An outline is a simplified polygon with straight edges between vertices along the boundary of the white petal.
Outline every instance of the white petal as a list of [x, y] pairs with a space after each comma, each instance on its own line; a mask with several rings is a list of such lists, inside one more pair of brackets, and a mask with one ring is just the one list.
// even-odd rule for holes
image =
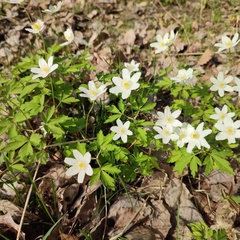
[[78, 183], [83, 183], [85, 175], [85, 173], [86, 172], [83, 171], [79, 172], [78, 177]]
[[67, 158], [67, 156], [64, 160], [65, 163], [69, 165], [72, 165], [76, 164], [76, 159], [72, 158]]
[[71, 167], [66, 171], [66, 175], [69, 176], [73, 176], [79, 173], [79, 169], [77, 167], [73, 166]]
[[78, 150], [74, 149], [73, 152], [73, 154], [76, 160], [81, 161], [79, 160], [84, 161], [84, 157], [83, 156]]
[[91, 166], [89, 165], [88, 165], [85, 171], [86, 171], [86, 173], [88, 176], [92, 176], [93, 174], [93, 170]]

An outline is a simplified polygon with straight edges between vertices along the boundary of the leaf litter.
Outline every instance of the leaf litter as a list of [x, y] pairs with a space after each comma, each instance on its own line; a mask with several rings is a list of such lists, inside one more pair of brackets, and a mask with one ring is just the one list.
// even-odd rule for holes
[[[133, 186], [127, 186], [127, 194], [120, 192], [114, 197], [101, 190], [103, 185], [99, 182], [92, 186], [86, 181], [83, 185], [79, 185], [74, 177], [67, 177], [61, 156], [59, 164], [50, 159], [50, 163], [39, 170], [34, 197], [38, 196], [46, 205], [47, 210], [52, 217], [63, 218], [57, 227], [50, 235], [48, 239], [57, 239], [66, 240], [85, 239], [83, 232], [90, 232], [93, 239], [116, 239], [123, 236], [129, 239], [192, 239], [187, 223], [203, 220], [210, 226], [216, 229], [224, 228], [228, 233], [229, 239], [238, 239], [240, 232], [236, 225], [239, 220], [239, 205], [233, 206], [230, 199], [232, 195], [239, 195], [239, 182], [233, 176], [216, 171], [207, 176], [202, 176], [197, 185], [191, 178], [186, 181], [188, 172], [182, 177], [172, 172], [172, 168], [167, 165], [161, 164], [162, 168], [161, 172], [156, 171], [153, 175], [140, 179]], [[51, 27], [45, 29], [45, 33], [50, 36], [64, 31], [68, 25], [72, 26], [76, 38], [71, 50], [80, 55], [83, 48], [89, 46], [92, 62], [97, 68], [97, 72], [109, 73], [116, 63], [133, 59], [137, 59], [145, 70], [147, 75], [151, 76], [157, 70], [164, 69], [172, 65], [177, 69], [179, 60], [201, 71], [200, 79], [207, 81], [226, 60], [226, 54], [216, 54], [209, 46], [217, 42], [222, 34], [219, 29], [220, 23], [215, 23], [211, 17], [212, 11], [210, 3], [202, 6], [197, 2], [187, 1], [183, 5], [177, 1], [165, 6], [157, 1], [128, 1], [104, 0], [92, 1], [78, 0], [74, 1], [65, 0], [63, 8], [57, 16], [60, 28], [55, 25], [56, 19], [47, 16], [45, 20]], [[27, 47], [22, 42], [40, 47], [36, 38], [27, 34], [24, 30], [30, 23], [20, 7], [0, 4], [1, 9], [5, 8], [5, 16], [1, 17], [0, 60], [5, 63], [0, 65], [4, 72], [3, 65], [16, 62], [21, 55], [25, 55]], [[0, 221], [0, 233], [9, 235], [13, 240], [16, 235], [23, 209], [9, 185], [1, 182]], [[181, 29], [185, 34], [185, 38], [177, 36], [175, 53], [172, 57], [159, 56], [156, 63], [156, 70], [152, 67], [153, 58], [148, 46], [156, 34]], [[49, 222], [49, 216], [42, 214], [40, 209], [35, 209], [29, 206], [24, 218], [24, 222], [29, 224], [29, 228], [24, 228], [20, 235], [20, 239], [36, 239], [43, 231], [49, 228], [48, 224], [44, 225], [42, 221]], [[33, 14], [37, 14], [40, 8], [45, 9], [51, 1], [28, 1], [27, 10]], [[221, 9], [223, 21], [231, 22], [227, 14], [232, 11], [239, 11], [239, 7], [234, 7], [225, 2]], [[240, 60], [228, 69], [240, 75]], [[30, 229], [34, 227], [33, 223], [42, 224], [42, 228], [37, 228], [34, 235]], [[187, 20], [191, 23], [189, 33], [185, 28]], [[236, 173], [239, 179], [239, 168], [236, 164]], [[159, 162], [166, 161], [162, 157], [158, 156]], [[198, 12], [192, 11], [192, 4]], [[194, 14], [200, 14], [198, 21]], [[228, 192], [232, 187], [233, 193]], [[21, 193], [23, 187], [18, 188]], [[213, 33], [212, 29], [218, 32]]]

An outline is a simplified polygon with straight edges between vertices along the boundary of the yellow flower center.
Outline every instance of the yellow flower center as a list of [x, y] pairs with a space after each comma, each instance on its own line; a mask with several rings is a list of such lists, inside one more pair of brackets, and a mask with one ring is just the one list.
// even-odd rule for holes
[[165, 45], [165, 42], [163, 41], [158, 43], [160, 44], [159, 45], [162, 47], [166, 46]]
[[85, 163], [84, 162], [80, 162], [78, 165], [80, 169], [83, 169], [85, 167]]
[[168, 130], [164, 130], [164, 135], [169, 136], [170, 134], [170, 133]]
[[219, 87], [221, 88], [225, 86], [224, 82], [219, 82]]
[[49, 72], [49, 68], [48, 65], [46, 65], [40, 69], [42, 70], [42, 71], [46, 73]]
[[232, 44], [232, 40], [230, 40], [226, 42], [226, 46], [229, 47], [230, 47], [234, 44]]
[[167, 117], [166, 121], [169, 123], [173, 122], [172, 121], [172, 118], [171, 117]]
[[224, 119], [226, 115], [227, 114], [222, 113], [220, 116], [220, 119]]
[[126, 134], [126, 129], [125, 128], [121, 128], [120, 131], [121, 134]]
[[182, 81], [186, 79], [186, 75], [184, 74], [183, 74], [179, 76]]
[[90, 91], [90, 95], [95, 96], [96, 96], [98, 92], [97, 89], [93, 89], [91, 90]]
[[199, 139], [199, 134], [196, 132], [195, 131], [192, 135], [192, 138], [195, 139]]
[[227, 134], [231, 135], [234, 134], [234, 129], [232, 127], [228, 127], [227, 130]]
[[33, 24], [32, 27], [34, 29], [38, 31], [40, 30], [40, 24], [37, 22]]
[[122, 87], [126, 89], [129, 89], [131, 86], [131, 81], [129, 80], [124, 80], [122, 83]]

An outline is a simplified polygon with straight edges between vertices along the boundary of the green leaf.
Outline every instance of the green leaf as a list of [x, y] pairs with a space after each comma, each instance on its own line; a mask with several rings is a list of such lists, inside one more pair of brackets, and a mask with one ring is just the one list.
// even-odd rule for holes
[[124, 105], [123, 99], [120, 99], [118, 103], [118, 107], [121, 112], [123, 112], [125, 108], [125, 103]]
[[14, 122], [18, 123], [21, 122], [22, 122], [30, 118], [29, 115], [30, 114], [25, 113], [25, 114], [22, 112], [20, 111], [16, 113], [13, 118]]
[[115, 121], [115, 120], [120, 118], [121, 116], [121, 114], [114, 114], [116, 115], [112, 115], [108, 117], [108, 119], [103, 123], [107, 123]]
[[97, 142], [100, 147], [102, 145], [104, 140], [104, 136], [102, 130], [100, 130], [97, 135]]
[[114, 191], [115, 189], [115, 181], [110, 175], [103, 171], [101, 171], [101, 179], [104, 185]]
[[141, 111], [145, 111], [146, 112], [151, 110], [155, 108], [156, 104], [157, 103], [151, 103], [147, 104], [140, 109]]
[[215, 230], [213, 233], [213, 237], [212, 235], [213, 239], [218, 240], [224, 240], [228, 239], [228, 237], [225, 229], [217, 229], [219, 230]]
[[[211, 155], [214, 161], [214, 165], [218, 167], [217, 168], [223, 172], [224, 172], [234, 175], [234, 171], [233, 170], [230, 166], [230, 163], [226, 160], [223, 158], [222, 157], [227, 157], [226, 156], [226, 154], [229, 154], [223, 151], [219, 152], [218, 153], [215, 149], [215, 151], [213, 151]], [[222, 152], [222, 156], [221, 158], [219, 155], [220, 154], [221, 154]]]
[[61, 102], [68, 104], [72, 103], [79, 102], [79, 99], [77, 99], [73, 97], [68, 97], [66, 98], [61, 100]]
[[198, 172], [198, 166], [201, 166], [202, 164], [200, 160], [197, 156], [193, 156], [190, 162], [190, 165], [189, 165], [191, 172], [192, 176], [195, 177], [197, 172]]
[[159, 83], [158, 82], [158, 87], [163, 88], [161, 89], [166, 89], [171, 87], [172, 85], [172, 80], [166, 77], [163, 77], [162, 81], [161, 79]]
[[205, 170], [206, 175], [208, 175], [212, 172], [214, 163], [213, 164], [213, 159], [209, 154], [204, 160], [203, 165], [206, 165]]
[[100, 168], [94, 168], [93, 171], [93, 175], [91, 177], [90, 181], [90, 185], [94, 185], [98, 180], [100, 180], [101, 171]]
[[21, 98], [33, 91], [33, 89], [34, 89], [40, 84], [38, 83], [35, 83], [31, 84], [27, 86], [25, 86], [21, 92], [20, 97]]
[[83, 155], [85, 155], [86, 151], [86, 143], [80, 143], [78, 142], [76, 146], [77, 150]]
[[28, 172], [28, 169], [25, 168], [23, 164], [15, 164], [11, 166], [12, 169], [17, 171], [20, 172]]
[[11, 142], [2, 150], [7, 152], [9, 151], [12, 150], [15, 150], [19, 148], [27, 142], [28, 142], [28, 138], [24, 137], [26, 136], [19, 135], [15, 137], [13, 142]]
[[173, 171], [177, 171], [180, 174], [182, 174], [184, 170], [188, 165], [190, 162], [192, 158], [192, 157], [193, 156], [189, 155], [184, 156], [184, 155], [176, 161]]
[[56, 107], [52, 106], [49, 108], [48, 109], [46, 113], [46, 123], [48, 123], [52, 117], [55, 111], [55, 108]]
[[114, 105], [110, 106], [105, 106], [105, 109], [108, 111], [112, 113], [117, 113], [115, 114], [119, 113], [117, 114], [121, 113], [118, 108]]
[[101, 169], [111, 174], [117, 174], [121, 172], [117, 167], [113, 166], [111, 165], [113, 164], [105, 164]]
[[30, 155], [33, 155], [33, 149], [30, 142], [28, 142], [22, 146], [18, 153], [18, 157], [19, 156], [22, 158], [26, 157]]
[[51, 120], [50, 123], [53, 124], [62, 123], [66, 121], [67, 119], [68, 121], [68, 116], [63, 115], [61, 116], [60, 116]]
[[31, 135], [30, 139], [30, 143], [34, 146], [38, 146], [40, 144], [42, 137], [42, 135], [34, 133], [34, 134]]

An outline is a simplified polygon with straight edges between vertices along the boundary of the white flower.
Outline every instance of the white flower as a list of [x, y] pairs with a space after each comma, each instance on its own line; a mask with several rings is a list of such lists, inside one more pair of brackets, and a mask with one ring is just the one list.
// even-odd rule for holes
[[230, 92], [233, 91], [233, 87], [229, 86], [228, 83], [230, 83], [233, 79], [234, 78], [231, 76], [226, 77], [225, 79], [224, 76], [223, 72], [219, 72], [217, 78], [213, 77], [210, 78], [210, 80], [213, 84], [213, 86], [209, 89], [212, 91], [218, 91], [219, 96], [222, 97], [224, 96], [224, 91]]
[[220, 132], [216, 136], [216, 140], [223, 140], [227, 139], [229, 144], [235, 143], [236, 141], [235, 137], [236, 138], [240, 138], [240, 129], [239, 131], [240, 125], [240, 120], [238, 120], [234, 122], [233, 121], [231, 118], [225, 118], [223, 123], [218, 122], [214, 125]]
[[117, 122], [117, 126], [112, 126], [110, 129], [111, 131], [116, 133], [113, 138], [113, 140], [117, 140], [117, 139], [121, 138], [124, 143], [128, 142], [127, 141], [127, 137], [128, 135], [132, 135], [133, 134], [132, 131], [128, 130], [130, 125], [130, 122], [128, 121], [123, 124], [123, 122], [119, 119], [117, 119], [116, 124]]
[[182, 126], [182, 123], [178, 120], [176, 119], [181, 113], [180, 109], [173, 112], [171, 112], [169, 106], [166, 106], [164, 110], [164, 113], [159, 111], [157, 114], [159, 118], [156, 123], [156, 125], [162, 126], [169, 126], [173, 128], [174, 127], [178, 127]]
[[237, 33], [236, 32], [231, 40], [230, 38], [226, 36], [222, 36], [222, 43], [217, 43], [213, 46], [215, 46], [219, 48], [218, 51], [219, 52], [220, 52], [226, 49], [229, 49], [236, 46], [239, 43], [240, 39], [237, 38], [239, 38], [239, 34]]
[[141, 73], [139, 72], [135, 73], [131, 78], [130, 73], [128, 69], [123, 69], [122, 72], [122, 78], [118, 77], [113, 77], [112, 81], [116, 86], [111, 88], [109, 91], [111, 92], [109, 93], [113, 93], [117, 95], [117, 94], [122, 93], [122, 98], [125, 99], [129, 97], [131, 93], [132, 90], [136, 90], [141, 85], [138, 83], [139, 77], [140, 79]]
[[32, 79], [35, 79], [40, 77], [45, 78], [45, 77], [56, 69], [57, 69], [58, 65], [59, 64], [53, 64], [53, 56], [49, 57], [48, 62], [46, 62], [43, 58], [39, 59], [39, 67], [41, 68], [31, 68], [31, 72], [37, 74], [35, 75], [34, 75]]
[[8, 1], [3, 1], [5, 2], [15, 4], [20, 4], [25, 0], [6, 0]]
[[80, 89], [83, 93], [80, 94], [81, 97], [85, 97], [88, 98], [93, 101], [97, 99], [99, 96], [105, 92], [106, 92], [106, 86], [104, 84], [102, 85], [98, 88], [96, 86], [94, 82], [95, 81], [89, 81], [88, 84], [88, 88], [90, 89], [88, 89], [84, 87], [79, 87], [79, 91]]
[[65, 37], [67, 41], [61, 44], [60, 45], [60, 46], [64, 46], [69, 44], [73, 42], [74, 38], [74, 34], [71, 28], [68, 28], [64, 33], [64, 37]]
[[228, 106], [226, 105], [224, 105], [221, 111], [220, 109], [216, 107], [215, 110], [216, 114], [213, 114], [209, 116], [211, 117], [209, 118], [214, 119], [221, 123], [225, 121], [223, 120], [228, 117], [231, 118], [235, 116], [235, 113], [233, 112], [228, 113]]
[[139, 67], [140, 63], [136, 63], [135, 60], [133, 60], [129, 63], [124, 62], [126, 63], [124, 63], [125, 68], [127, 68], [131, 74], [133, 72], [138, 72], [139, 71]]
[[33, 33], [38, 33], [42, 31], [44, 27], [44, 22], [39, 19], [37, 21], [31, 24], [31, 28], [25, 28], [25, 30], [30, 32]]
[[91, 154], [88, 152], [83, 155], [77, 150], [73, 150], [73, 154], [75, 158], [67, 158], [67, 156], [64, 160], [65, 163], [69, 165], [73, 165], [66, 171], [66, 175], [68, 176], [72, 176], [78, 174], [78, 183], [83, 183], [83, 181], [86, 173], [88, 176], [92, 176], [93, 172], [93, 170], [91, 166], [90, 165], [91, 158]]
[[187, 141], [188, 133], [187, 128], [188, 124], [187, 123], [183, 123], [181, 127], [180, 128], [176, 128], [175, 131], [178, 136], [177, 145], [180, 149], [181, 148], [183, 147], [186, 142], [187, 144], [188, 139]]
[[55, 13], [59, 11], [62, 5], [62, 2], [60, 1], [56, 4], [58, 5], [50, 5], [48, 9], [44, 10], [41, 11], [45, 13], [50, 13], [51, 14]]
[[184, 69], [179, 70], [177, 76], [175, 77], [173, 77], [170, 79], [179, 83], [184, 83], [188, 85], [190, 85], [191, 81], [192, 80], [194, 76], [193, 74], [193, 70], [194, 69], [190, 68], [186, 70]]
[[168, 46], [172, 45], [176, 38], [178, 34], [178, 33], [175, 34], [173, 30], [171, 30], [170, 35], [167, 40], [166, 43]]
[[159, 34], [156, 36], [157, 42], [151, 43], [150, 46], [156, 49], [155, 52], [156, 54], [162, 52], [166, 51], [168, 48], [174, 41], [177, 35], [176, 33], [175, 35], [173, 29], [170, 33], [170, 35], [169, 37], [169, 33], [166, 33], [163, 37]]
[[238, 92], [238, 96], [240, 97], [240, 79], [235, 77], [235, 83], [238, 85], [233, 86], [233, 90], [237, 92]]
[[161, 126], [163, 127], [154, 126], [153, 128], [158, 134], [153, 137], [156, 139], [162, 139], [163, 143], [166, 144], [171, 140], [178, 140], [178, 135], [173, 133], [173, 128], [170, 126]]
[[187, 151], [189, 153], [191, 153], [193, 148], [196, 146], [199, 150], [201, 147], [202, 146], [208, 148], [210, 148], [210, 146], [205, 139], [205, 137], [211, 133], [213, 131], [209, 129], [205, 130], [203, 130], [203, 126], [204, 124], [203, 122], [199, 124], [196, 129], [189, 124], [187, 127], [187, 135], [186, 141], [188, 142]]

